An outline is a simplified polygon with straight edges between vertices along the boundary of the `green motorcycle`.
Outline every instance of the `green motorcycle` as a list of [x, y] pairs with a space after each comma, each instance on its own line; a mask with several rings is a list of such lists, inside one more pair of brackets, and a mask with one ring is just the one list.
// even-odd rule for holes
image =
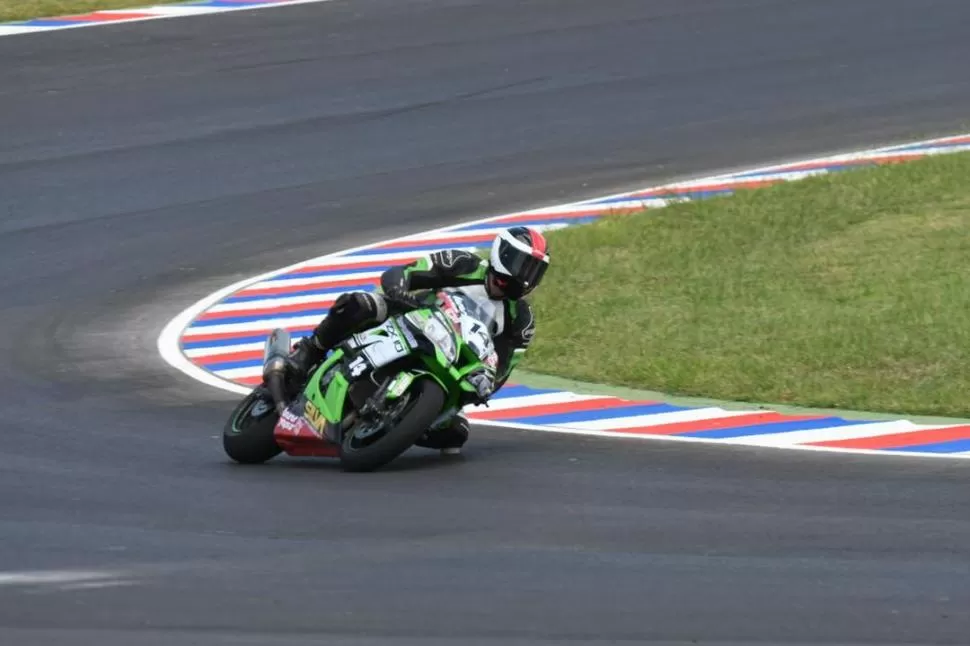
[[489, 300], [480, 286], [448, 288], [429, 295], [427, 305], [389, 318], [384, 323], [348, 338], [312, 371], [304, 384], [294, 383], [285, 365], [291, 346], [289, 332], [276, 328], [265, 343], [263, 381], [236, 406], [226, 423], [223, 434], [223, 447], [228, 456], [239, 463], [263, 463], [284, 451], [287, 455], [338, 457], [345, 471], [370, 471], [387, 464], [412, 446], [424, 434], [448, 423], [461, 407], [478, 396], [476, 382], [484, 372], [493, 381], [498, 361], [492, 338], [503, 315], [502, 304]]

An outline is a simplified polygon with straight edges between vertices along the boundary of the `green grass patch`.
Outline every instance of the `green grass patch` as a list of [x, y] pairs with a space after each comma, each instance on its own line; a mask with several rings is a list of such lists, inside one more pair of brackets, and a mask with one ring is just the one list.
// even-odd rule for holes
[[965, 417], [970, 413], [970, 154], [960, 154], [809, 179], [727, 197], [673, 206], [636, 215], [615, 217], [549, 234], [554, 264], [535, 298], [539, 333], [522, 367], [536, 372], [594, 382], [657, 390], [677, 395], [818, 407]]
[[0, 0], [0, 22], [20, 21], [34, 18], [84, 14], [97, 10], [144, 7], [157, 4], [174, 4], [185, 0], [148, 0], [141, 2], [134, 0]]

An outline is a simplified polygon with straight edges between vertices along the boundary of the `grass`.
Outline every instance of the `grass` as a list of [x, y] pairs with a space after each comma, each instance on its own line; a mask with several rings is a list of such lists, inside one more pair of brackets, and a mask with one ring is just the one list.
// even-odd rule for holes
[[25, 20], [42, 17], [85, 14], [96, 10], [145, 7], [157, 4], [172, 4], [185, 0], [146, 0], [142, 2], [135, 0], [0, 0], [0, 23], [5, 22]]
[[970, 155], [960, 154], [815, 178], [722, 198], [674, 206], [631, 216], [615, 217], [549, 234], [554, 264], [534, 300], [539, 332], [522, 368], [545, 374], [682, 395], [827, 408], [967, 417], [970, 405]]

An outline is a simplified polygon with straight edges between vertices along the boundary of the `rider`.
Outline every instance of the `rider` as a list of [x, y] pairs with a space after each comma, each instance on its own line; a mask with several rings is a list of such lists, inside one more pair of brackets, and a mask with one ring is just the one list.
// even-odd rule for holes
[[[355, 333], [384, 322], [390, 315], [422, 306], [411, 290], [435, 290], [447, 287], [464, 287], [468, 291], [479, 291], [482, 297], [504, 302], [504, 320], [497, 335], [493, 337], [498, 363], [494, 377], [479, 375], [477, 399], [473, 403], [483, 403], [503, 385], [534, 336], [535, 326], [532, 308], [523, 298], [539, 285], [550, 261], [547, 242], [540, 232], [530, 227], [517, 226], [499, 232], [493, 241], [488, 261], [464, 250], [450, 249], [432, 253], [407, 264], [390, 268], [381, 275], [380, 284], [383, 294], [368, 292], [349, 292], [338, 297], [326, 316], [308, 337], [301, 339], [290, 356], [290, 366], [300, 376], [306, 375], [311, 367], [323, 360], [327, 352]], [[446, 426], [427, 432], [415, 445], [456, 453], [468, 439], [469, 425], [464, 416], [457, 414]]]

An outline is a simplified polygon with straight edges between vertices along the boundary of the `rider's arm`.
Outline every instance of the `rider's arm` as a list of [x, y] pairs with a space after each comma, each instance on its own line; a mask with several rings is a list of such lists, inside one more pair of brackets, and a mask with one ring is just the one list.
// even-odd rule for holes
[[498, 359], [494, 391], [498, 391], [504, 384], [520, 361], [528, 347], [531, 343], [535, 333], [535, 322], [533, 310], [527, 301], [521, 300], [508, 304], [511, 323], [505, 331], [495, 339], [495, 346]]
[[393, 267], [385, 271], [381, 277], [381, 289], [387, 295], [400, 294], [419, 289], [432, 289], [457, 286], [481, 282], [481, 275], [484, 271], [485, 261], [476, 255], [466, 251], [449, 249], [429, 254], [408, 264]]

